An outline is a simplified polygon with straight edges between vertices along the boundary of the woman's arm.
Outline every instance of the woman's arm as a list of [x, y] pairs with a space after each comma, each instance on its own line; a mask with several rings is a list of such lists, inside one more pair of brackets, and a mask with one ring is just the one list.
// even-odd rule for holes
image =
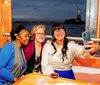
[[91, 58], [94, 57], [90, 55], [90, 51], [85, 50], [85, 47], [74, 42], [71, 42], [70, 44], [70, 48], [73, 54], [73, 56], [83, 58]]
[[51, 46], [49, 46], [46, 44], [45, 44], [42, 51], [42, 55], [41, 66], [42, 73], [44, 74], [51, 75], [49, 74], [54, 73], [54, 71], [51, 65], [49, 65], [49, 61], [48, 63], [49, 59], [49, 51], [47, 51], [52, 49], [48, 48]]
[[[11, 69], [14, 63], [12, 59], [14, 54], [14, 49], [11, 43], [10, 43], [6, 45], [5, 45], [0, 52], [0, 78], [1, 78], [8, 81], [13, 81], [15, 76], [10, 72]], [[12, 64], [8, 66], [8, 63], [10, 63]]]

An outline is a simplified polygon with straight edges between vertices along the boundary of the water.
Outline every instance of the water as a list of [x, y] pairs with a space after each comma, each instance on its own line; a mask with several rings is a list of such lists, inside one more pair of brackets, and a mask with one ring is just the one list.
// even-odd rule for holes
[[[64, 24], [67, 29], [68, 33], [68, 36], [81, 37], [82, 32], [85, 30], [85, 24]], [[46, 33], [47, 35], [51, 35], [51, 29], [52, 23], [39, 23], [42, 24], [46, 25]], [[21, 23], [30, 31], [32, 27], [36, 24], [40, 24], [38, 23]], [[13, 25], [15, 24], [14, 22]]]

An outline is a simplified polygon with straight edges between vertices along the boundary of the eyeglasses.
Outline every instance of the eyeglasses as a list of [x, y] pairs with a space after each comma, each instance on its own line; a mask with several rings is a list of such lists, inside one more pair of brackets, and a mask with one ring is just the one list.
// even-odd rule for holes
[[44, 35], [44, 33], [34, 33], [39, 36]]

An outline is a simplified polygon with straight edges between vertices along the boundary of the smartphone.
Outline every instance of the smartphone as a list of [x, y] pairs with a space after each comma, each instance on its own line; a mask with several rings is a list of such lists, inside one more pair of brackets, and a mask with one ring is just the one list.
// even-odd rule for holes
[[[83, 32], [82, 35], [83, 40], [83, 44], [86, 45], [88, 41], [92, 40], [91, 39], [90, 36], [90, 32]], [[86, 48], [87, 50], [91, 48]]]

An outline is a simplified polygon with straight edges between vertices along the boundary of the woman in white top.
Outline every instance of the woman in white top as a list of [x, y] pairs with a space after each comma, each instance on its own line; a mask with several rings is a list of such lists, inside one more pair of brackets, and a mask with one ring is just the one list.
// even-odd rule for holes
[[46, 43], [44, 46], [42, 53], [42, 59], [41, 63], [42, 69], [42, 73], [45, 74], [49, 75], [53, 73], [58, 73], [60, 77], [66, 78], [75, 79], [72, 69], [72, 64], [75, 56], [81, 57], [81, 58], [83, 57], [84, 59], [85, 54], [84, 56], [81, 54], [85, 53], [84, 48], [83, 46], [79, 45], [72, 41], [69, 42], [67, 38], [67, 33], [66, 29], [62, 23], [54, 23], [52, 27], [52, 41]]

